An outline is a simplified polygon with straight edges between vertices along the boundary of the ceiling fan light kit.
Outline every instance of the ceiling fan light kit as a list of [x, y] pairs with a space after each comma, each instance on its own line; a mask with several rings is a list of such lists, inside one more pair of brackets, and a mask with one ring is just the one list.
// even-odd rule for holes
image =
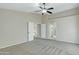
[[48, 11], [44, 9], [43, 8], [42, 13], [46, 13]]

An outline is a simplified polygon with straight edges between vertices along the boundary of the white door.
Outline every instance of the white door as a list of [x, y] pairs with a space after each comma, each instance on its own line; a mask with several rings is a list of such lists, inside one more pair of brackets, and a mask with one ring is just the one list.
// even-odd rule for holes
[[41, 24], [41, 38], [46, 38], [46, 24]]
[[41, 24], [37, 24], [37, 37], [41, 37]]
[[28, 24], [28, 41], [32, 41], [34, 38], [34, 23], [30, 22]]
[[25, 30], [26, 34], [25, 32], [26, 41], [28, 41], [28, 24], [27, 22], [25, 28], [26, 32]]

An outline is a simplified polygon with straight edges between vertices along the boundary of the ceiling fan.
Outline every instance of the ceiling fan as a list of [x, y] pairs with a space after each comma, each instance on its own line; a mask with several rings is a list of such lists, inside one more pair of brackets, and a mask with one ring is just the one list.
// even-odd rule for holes
[[53, 13], [49, 10], [53, 10], [54, 8], [53, 7], [47, 8], [46, 7], [46, 3], [42, 3], [42, 7], [40, 4], [39, 8], [42, 10], [38, 10], [35, 12], [40, 12], [41, 11], [43, 16], [44, 15], [47, 14], [45, 13], [51, 14]]

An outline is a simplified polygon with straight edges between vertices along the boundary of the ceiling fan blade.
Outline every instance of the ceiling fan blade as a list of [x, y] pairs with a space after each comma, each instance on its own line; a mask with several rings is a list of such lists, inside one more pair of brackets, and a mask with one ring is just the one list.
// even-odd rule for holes
[[40, 6], [39, 8], [43, 9], [44, 8]]
[[50, 14], [52, 14], [52, 12], [48, 11], [46, 11]]
[[36, 10], [38, 11], [33, 11], [36, 12], [40, 12], [42, 10]]
[[52, 7], [50, 8], [46, 9], [48, 10], [55, 9]]

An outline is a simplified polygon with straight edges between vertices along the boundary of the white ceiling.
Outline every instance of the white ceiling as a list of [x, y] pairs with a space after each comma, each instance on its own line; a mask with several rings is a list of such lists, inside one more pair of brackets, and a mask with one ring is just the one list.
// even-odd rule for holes
[[[0, 3], [0, 8], [13, 10], [27, 12], [33, 12], [37, 10], [41, 10], [40, 9], [37, 5], [39, 4], [36, 3]], [[55, 13], [64, 11], [74, 8], [79, 7], [79, 4], [77, 3], [47, 3], [46, 7], [47, 5], [48, 9], [50, 7], [54, 7], [54, 10], [51, 11]]]

